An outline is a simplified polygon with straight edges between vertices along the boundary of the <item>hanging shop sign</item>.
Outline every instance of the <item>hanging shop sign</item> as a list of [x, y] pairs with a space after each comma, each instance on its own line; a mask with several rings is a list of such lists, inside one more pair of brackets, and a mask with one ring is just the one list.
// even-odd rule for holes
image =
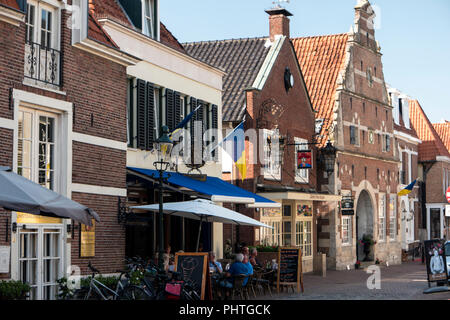
[[95, 221], [96, 220], [92, 219], [92, 226], [90, 227], [86, 225], [82, 224], [81, 226], [80, 237], [80, 257], [94, 257], [95, 255]]
[[341, 205], [341, 211], [342, 215], [354, 215], [354, 198], [351, 196], [345, 196], [342, 198]]
[[297, 159], [298, 169], [308, 169], [312, 168], [312, 154], [310, 150], [304, 150], [300, 151], [297, 151]]
[[281, 208], [264, 208], [262, 212], [263, 213], [263, 217], [281, 217]]
[[439, 239], [424, 241], [424, 247], [426, 260], [428, 279], [428, 283], [435, 282], [441, 282], [446, 283], [448, 279], [447, 265], [446, 261], [445, 246], [445, 240]]
[[446, 217], [450, 217], [450, 205], [446, 205], [445, 210], [445, 215]]

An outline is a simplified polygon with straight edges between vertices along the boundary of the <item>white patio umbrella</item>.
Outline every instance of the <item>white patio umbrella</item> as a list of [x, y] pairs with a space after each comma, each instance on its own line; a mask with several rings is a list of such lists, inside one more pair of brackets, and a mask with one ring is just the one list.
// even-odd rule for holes
[[[272, 227], [237, 212], [217, 205], [213, 202], [209, 200], [199, 199], [189, 201], [165, 203], [163, 205], [163, 214], [183, 217], [206, 222], [217, 222], [241, 225], [263, 227], [273, 229]], [[144, 210], [155, 212], [159, 212], [159, 204], [154, 204], [152, 205], [136, 206], [130, 208]], [[197, 240], [197, 252], [198, 250], [199, 242], [202, 224], [200, 223], [199, 233]]]

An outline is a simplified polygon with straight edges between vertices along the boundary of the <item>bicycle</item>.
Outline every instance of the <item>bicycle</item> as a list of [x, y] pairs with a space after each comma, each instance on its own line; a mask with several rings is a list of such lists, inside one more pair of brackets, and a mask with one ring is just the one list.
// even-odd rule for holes
[[[120, 274], [115, 290], [113, 290], [96, 279], [95, 280], [95, 275], [100, 273], [100, 271], [91, 265], [89, 261], [88, 266], [92, 273], [91, 279], [89, 283], [89, 286], [76, 290], [73, 295], [73, 299], [80, 300], [136, 300], [145, 299], [147, 296], [143, 289], [138, 286], [132, 285], [129, 282], [129, 276], [128, 271], [119, 270]], [[121, 279], [124, 275], [127, 279]]]

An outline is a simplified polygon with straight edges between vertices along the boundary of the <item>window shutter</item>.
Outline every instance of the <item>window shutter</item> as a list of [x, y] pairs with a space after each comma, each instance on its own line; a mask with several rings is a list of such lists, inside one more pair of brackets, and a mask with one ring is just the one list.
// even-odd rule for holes
[[181, 97], [179, 92], [174, 91], [174, 128], [182, 121], [181, 116]]
[[216, 105], [212, 105], [212, 129], [218, 129], [218, 106]]
[[177, 124], [174, 124], [175, 120], [175, 114], [174, 116], [175, 110], [174, 91], [170, 89], [166, 89], [165, 95], [166, 107], [166, 124], [168, 127], [170, 132], [172, 132]]
[[146, 120], [147, 128], [146, 150], [152, 150], [153, 148], [153, 144], [156, 140], [155, 133], [155, 101], [154, 88], [153, 84], [148, 82], [147, 85], [147, 118]]
[[137, 148], [144, 150], [146, 147], [146, 82], [138, 78], [137, 83], [137, 141]]

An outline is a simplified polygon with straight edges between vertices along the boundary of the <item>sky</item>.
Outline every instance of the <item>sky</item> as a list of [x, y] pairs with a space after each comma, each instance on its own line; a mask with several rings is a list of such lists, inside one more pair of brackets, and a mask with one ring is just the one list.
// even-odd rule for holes
[[[437, 123], [443, 119], [450, 120], [450, 0], [373, 0], [371, 2], [377, 14], [375, 36], [381, 47], [384, 76], [387, 83], [419, 101], [432, 122]], [[263, 11], [274, 6], [272, 0], [160, 0], [160, 19], [180, 42], [186, 42], [267, 36], [269, 32], [268, 15]], [[290, 3], [283, 2], [283, 6], [294, 15], [290, 19], [290, 27], [291, 37], [297, 37], [344, 33], [348, 32], [354, 20], [354, 7], [357, 0], [290, 0]]]

